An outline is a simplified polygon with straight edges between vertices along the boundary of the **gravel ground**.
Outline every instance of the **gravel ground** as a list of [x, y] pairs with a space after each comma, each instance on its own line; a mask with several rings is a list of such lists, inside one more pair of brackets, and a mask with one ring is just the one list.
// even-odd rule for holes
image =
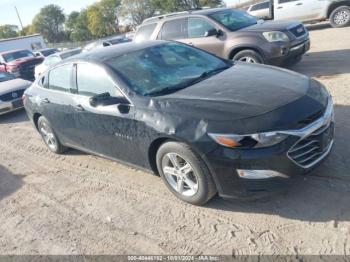
[[347, 159], [350, 152], [350, 123], [350, 28], [334, 29], [323, 25], [311, 27], [312, 49], [301, 63], [291, 69], [314, 77], [326, 84], [334, 97], [336, 105], [337, 130], [335, 147], [330, 159], [286, 194], [262, 201], [252, 202], [227, 202], [217, 197], [205, 207], [196, 207], [180, 202], [168, 191], [159, 178], [114, 162], [75, 151], [59, 156], [49, 153], [22, 111], [0, 117], [0, 254], [7, 254], [229, 254], [350, 254], [350, 165]]

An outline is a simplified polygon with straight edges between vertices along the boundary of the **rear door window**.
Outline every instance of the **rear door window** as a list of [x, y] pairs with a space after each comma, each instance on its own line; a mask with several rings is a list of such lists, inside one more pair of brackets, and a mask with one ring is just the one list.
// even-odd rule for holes
[[135, 35], [135, 42], [140, 42], [150, 40], [153, 33], [157, 25], [155, 22], [154, 24], [150, 24], [144, 25], [139, 27]]
[[49, 89], [65, 92], [70, 92], [71, 87], [71, 83], [72, 69], [73, 68], [72, 64], [66, 64], [68, 65], [63, 65], [55, 68], [50, 71], [49, 74]]
[[176, 19], [165, 22], [160, 33], [160, 37], [159, 38], [163, 40], [172, 40], [183, 39], [188, 38], [188, 20], [187, 18], [184, 18], [180, 19]]

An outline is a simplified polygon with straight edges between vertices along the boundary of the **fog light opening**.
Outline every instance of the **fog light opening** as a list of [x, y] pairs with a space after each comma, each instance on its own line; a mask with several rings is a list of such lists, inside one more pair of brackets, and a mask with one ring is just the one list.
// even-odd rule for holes
[[275, 177], [282, 177], [287, 178], [287, 176], [278, 172], [270, 170], [244, 170], [241, 169], [237, 170], [239, 177], [245, 179], [267, 179]]

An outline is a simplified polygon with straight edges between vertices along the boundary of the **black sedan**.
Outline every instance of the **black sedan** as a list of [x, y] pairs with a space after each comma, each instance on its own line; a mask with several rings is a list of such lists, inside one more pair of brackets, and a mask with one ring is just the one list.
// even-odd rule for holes
[[330, 95], [321, 84], [305, 76], [285, 70], [266, 66], [227, 61], [190, 46], [173, 42], [156, 41], [140, 44], [130, 43], [81, 54], [52, 68], [37, 80], [25, 93], [24, 102], [27, 113], [50, 150], [56, 153], [62, 153], [68, 148], [74, 148], [150, 170], [161, 176], [168, 187], [178, 198], [193, 204], [204, 204], [217, 193], [224, 198], [250, 198], [285, 189], [299, 175], [309, 172], [324, 160], [331, 150], [333, 143], [333, 104]]

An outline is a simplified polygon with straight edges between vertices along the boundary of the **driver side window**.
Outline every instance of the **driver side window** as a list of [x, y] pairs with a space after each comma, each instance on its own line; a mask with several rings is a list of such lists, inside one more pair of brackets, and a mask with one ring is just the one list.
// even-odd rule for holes
[[194, 38], [205, 37], [206, 32], [207, 32], [216, 28], [212, 25], [212, 24], [201, 18], [191, 18], [191, 16], [188, 20], [188, 34], [189, 38]]
[[76, 70], [77, 70], [76, 78], [77, 76], [77, 84], [78, 94], [87, 96], [91, 97], [97, 95], [105, 93], [109, 93], [113, 97], [122, 97], [122, 95], [114, 84], [109, 78], [106, 72], [101, 67], [94, 65], [86, 63], [77, 64]]

